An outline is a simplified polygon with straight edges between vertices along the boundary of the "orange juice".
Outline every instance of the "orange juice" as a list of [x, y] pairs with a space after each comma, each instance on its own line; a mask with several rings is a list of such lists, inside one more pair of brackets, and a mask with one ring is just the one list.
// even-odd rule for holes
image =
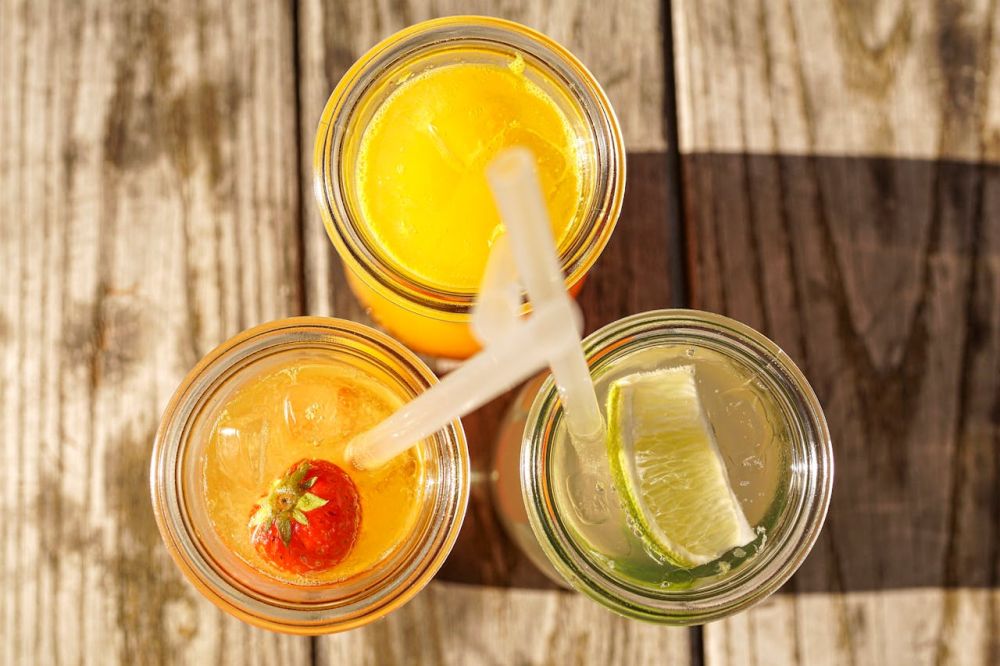
[[501, 150], [516, 145], [526, 146], [535, 154], [557, 245], [562, 247], [579, 219], [586, 156], [582, 154], [581, 141], [569, 119], [550, 96], [524, 74], [525, 64], [520, 53], [510, 58], [506, 65], [477, 63], [474, 52], [455, 55], [469, 62], [435, 67], [409, 77], [384, 100], [362, 135], [355, 177], [364, 228], [389, 260], [421, 283], [449, 291], [474, 291], [481, 279], [492, 242], [503, 230], [485, 175], [485, 167]]
[[[246, 563], [267, 574], [290, 583], [309, 584], [339, 581], [370, 569], [402, 543], [412, 527], [422, 500], [423, 464], [418, 448], [405, 453], [378, 469], [361, 471], [353, 468], [343, 456], [344, 445], [352, 436], [377, 424], [402, 404], [399, 398], [356, 368], [331, 360], [297, 360], [293, 365], [271, 368], [246, 383], [224, 402], [215, 418], [204, 460], [204, 490], [209, 517], [221, 540]], [[360, 494], [361, 518], [357, 541], [344, 560], [328, 570], [306, 574], [289, 574], [261, 557], [253, 548], [247, 521], [253, 505], [268, 491], [269, 484], [298, 460], [319, 459], [331, 462], [346, 470]]]
[[467, 325], [491, 245], [503, 230], [485, 175], [485, 167], [500, 150], [517, 145], [528, 147], [535, 155], [567, 288], [574, 294], [610, 238], [620, 209], [624, 183], [624, 149], [619, 128], [608, 100], [590, 73], [562, 46], [522, 25], [491, 18], [465, 16], [428, 21], [399, 32], [372, 48], [347, 72], [330, 97], [318, 127], [315, 151], [315, 190], [326, 229], [341, 258], [352, 290], [376, 320], [412, 349], [437, 356], [465, 358], [479, 349]]

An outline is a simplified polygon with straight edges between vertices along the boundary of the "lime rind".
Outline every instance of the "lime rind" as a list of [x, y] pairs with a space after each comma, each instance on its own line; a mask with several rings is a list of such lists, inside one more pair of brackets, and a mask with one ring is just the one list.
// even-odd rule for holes
[[714, 561], [732, 549], [752, 542], [755, 536], [730, 485], [722, 457], [698, 395], [694, 366], [688, 365], [632, 374], [611, 383], [607, 399], [608, 433], [607, 446], [615, 483], [641, 538], [649, 549], [678, 566], [691, 568]]

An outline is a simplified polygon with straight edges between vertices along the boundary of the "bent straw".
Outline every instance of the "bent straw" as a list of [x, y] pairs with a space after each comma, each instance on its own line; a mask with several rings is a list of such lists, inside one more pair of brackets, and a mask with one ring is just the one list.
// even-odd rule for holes
[[[559, 265], [546, 206], [532, 155], [526, 148], [514, 147], [501, 152], [487, 168], [487, 176], [505, 226], [519, 274], [534, 309], [553, 309], [564, 314], [567, 322], [580, 316], [578, 307], [566, 292], [564, 278]], [[556, 355], [549, 358], [549, 364], [562, 399], [569, 432], [574, 439], [589, 441], [603, 439], [605, 426], [582, 347], [578, 327], [565, 326], [557, 332], [564, 341]]]
[[461, 416], [467, 414], [545, 366], [547, 359], [561, 353], [566, 337], [560, 334], [568, 325], [562, 311], [543, 308], [535, 313], [511, 334], [494, 342], [446, 376], [436, 385], [418, 396], [371, 429], [358, 435], [346, 446], [345, 455], [357, 468], [368, 469], [383, 464]]
[[470, 324], [476, 338], [485, 346], [503, 338], [512, 333], [520, 322], [521, 298], [521, 286], [518, 280], [516, 267], [506, 234], [501, 234], [492, 244], [477, 298], [472, 311]]

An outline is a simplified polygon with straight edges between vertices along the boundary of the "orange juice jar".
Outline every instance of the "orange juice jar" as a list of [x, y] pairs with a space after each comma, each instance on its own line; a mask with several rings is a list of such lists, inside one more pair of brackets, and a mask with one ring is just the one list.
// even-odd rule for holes
[[620, 211], [625, 176], [623, 139], [613, 110], [596, 80], [567, 50], [545, 36], [515, 23], [486, 17], [453, 17], [424, 22], [399, 32], [374, 47], [347, 72], [330, 97], [318, 126], [314, 162], [314, 186], [326, 229], [344, 264], [349, 284], [377, 321], [410, 347], [435, 356], [465, 358], [479, 349], [467, 325], [492, 242], [503, 231], [483, 171], [496, 153], [513, 145], [527, 146], [535, 156], [568, 289], [574, 294], [610, 238]]
[[[414, 354], [383, 334], [350, 321], [303, 317], [276, 321], [245, 331], [208, 354], [187, 376], [168, 405], [156, 437], [150, 478], [157, 524], [170, 553], [189, 580], [217, 606], [246, 621], [269, 629], [301, 634], [327, 633], [353, 628], [375, 620], [414, 596], [433, 576], [452, 547], [465, 513], [469, 483], [467, 447], [459, 420], [378, 469], [358, 471], [343, 458], [346, 442], [437, 382], [433, 374]], [[309, 570], [293, 570], [257, 548], [252, 517], [285, 472], [303, 461], [310, 461], [316, 471], [337, 465], [350, 480], [356, 502], [355, 535], [337, 560]], [[319, 512], [299, 513], [290, 542], [322, 523]]]

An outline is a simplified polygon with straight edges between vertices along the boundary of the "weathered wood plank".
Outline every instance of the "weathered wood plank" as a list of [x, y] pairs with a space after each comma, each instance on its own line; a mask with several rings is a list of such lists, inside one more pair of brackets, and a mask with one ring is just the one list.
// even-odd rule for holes
[[397, 664], [439, 666], [476, 666], [482, 664], [685, 664], [689, 661], [685, 629], [659, 626], [617, 618], [582, 595], [564, 591], [514, 590], [433, 581], [428, 588], [406, 606], [369, 628], [321, 639], [317, 659], [320, 664], [341, 664], [349, 661], [360, 665], [389, 666]]
[[[604, 85], [620, 117], [630, 156], [625, 208], [615, 235], [580, 296], [590, 330], [628, 313], [670, 305], [667, 259], [669, 255], [668, 212], [672, 196], [666, 174], [663, 98], [664, 68], [660, 3], [644, 2], [618, 7], [568, 0], [553, 3], [451, 2], [403, 2], [392, 6], [311, 0], [300, 8], [299, 66], [303, 155], [303, 200], [306, 206], [306, 299], [308, 311], [357, 318], [363, 314], [344, 284], [340, 263], [326, 239], [320, 218], [312, 203], [311, 164], [316, 122], [333, 87], [353, 61], [384, 36], [415, 22], [447, 14], [480, 13], [512, 19], [540, 29], [573, 50]], [[612, 616], [585, 599], [551, 590], [528, 592], [437, 584], [406, 607], [373, 627], [320, 640], [320, 663], [336, 663], [348, 654], [364, 654], [365, 663], [599, 663], [659, 663], [659, 655], [672, 655], [671, 663], [684, 664], [688, 659], [687, 631], [649, 628]], [[463, 420], [469, 440], [474, 471], [472, 498], [461, 536], [441, 578], [503, 586], [549, 586], [505, 537], [493, 512], [486, 483], [497, 426], [510, 400], [509, 394]], [[638, 279], [645, 289], [633, 288]]]
[[163, 547], [154, 524], [148, 494], [149, 451], [160, 412], [182, 376], [206, 350], [247, 325], [293, 312], [298, 302], [297, 216], [299, 199], [295, 126], [293, 30], [289, 6], [277, 3], [33, 2], [0, 2], [0, 203], [0, 405], [0, 506], [9, 520], [0, 549], [0, 662], [13, 665], [33, 663], [308, 663], [310, 642], [255, 630], [216, 610], [182, 579]]
[[706, 664], [800, 663], [993, 664], [1000, 660], [1000, 355], [1000, 96], [1000, 11], [996, 2], [956, 3], [734, 3], [678, 1], [673, 9], [680, 142], [695, 306], [730, 314], [768, 333], [804, 367], [828, 413], [836, 451], [837, 481], [829, 521], [810, 559], [783, 593], [754, 611], [705, 628]]

